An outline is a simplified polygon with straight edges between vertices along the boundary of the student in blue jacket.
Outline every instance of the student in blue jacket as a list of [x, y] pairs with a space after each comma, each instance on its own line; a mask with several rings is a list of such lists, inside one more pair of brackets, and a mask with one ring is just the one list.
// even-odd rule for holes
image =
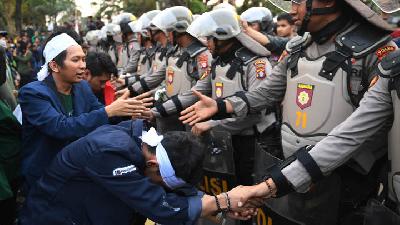
[[[183, 224], [194, 224], [200, 216], [206, 217], [222, 211], [238, 210], [238, 202], [244, 200], [253, 193], [243, 192], [241, 186], [230, 191], [216, 196], [203, 195], [193, 188], [201, 179], [204, 148], [194, 136], [187, 132], [175, 131], [167, 133], [163, 136], [159, 136], [153, 128], [142, 134], [142, 120], [135, 121], [125, 121], [117, 125], [107, 125], [100, 127], [86, 136], [72, 143], [59, 152], [47, 170], [31, 190], [27, 198], [19, 219], [21, 225], [49, 224], [54, 225], [70, 224], [101, 225], [129, 225], [133, 219], [134, 210], [158, 223], [178, 225]], [[239, 217], [234, 217], [245, 219], [250, 210]]]
[[30, 83], [21, 89], [19, 95], [19, 101], [21, 106], [23, 122], [22, 131], [22, 166], [21, 171], [25, 181], [25, 192], [34, 183], [58, 152], [69, 143], [89, 133], [98, 127], [108, 123], [110, 117], [119, 116], [135, 116], [143, 110], [142, 102], [134, 99], [129, 99], [125, 96], [117, 100], [111, 105], [104, 107], [93, 94], [87, 82], [83, 78], [86, 66], [84, 53], [81, 47], [67, 34], [63, 33], [49, 38], [43, 53], [46, 60], [44, 65], [38, 74], [38, 81]]

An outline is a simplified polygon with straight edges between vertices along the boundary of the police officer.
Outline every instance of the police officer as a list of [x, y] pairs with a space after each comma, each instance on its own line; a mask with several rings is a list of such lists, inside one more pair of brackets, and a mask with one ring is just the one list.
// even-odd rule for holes
[[[258, 41], [268, 49], [271, 53], [269, 59], [273, 67], [278, 63], [279, 56], [281, 55], [284, 50], [289, 38], [285, 38], [277, 36], [273, 34], [274, 25], [271, 11], [264, 7], [252, 7], [244, 11], [240, 16], [244, 29], [248, 35]], [[260, 41], [259, 35], [262, 34], [262, 38]]]
[[[139, 95], [138, 94], [149, 91], [156, 88], [160, 86], [165, 77], [166, 67], [167, 53], [170, 52], [173, 46], [171, 45], [165, 32], [151, 22], [147, 28], [151, 39], [157, 43], [150, 70], [138, 80], [134, 80], [134, 84], [128, 83], [127, 88], [116, 93], [120, 95], [129, 89], [131, 96]], [[152, 21], [159, 15], [157, 14]], [[146, 29], [145, 25], [142, 29]]]
[[[243, 33], [241, 32], [236, 14], [230, 10], [224, 9], [220, 9], [203, 14], [192, 23], [187, 32], [196, 38], [208, 37], [208, 44], [215, 59], [212, 64], [210, 72], [204, 74], [193, 89], [204, 93], [211, 96], [215, 99], [221, 99], [231, 95], [240, 90], [250, 90], [255, 89], [266, 76], [271, 73], [271, 67], [266, 57], [269, 53], [267, 50]], [[255, 139], [254, 138], [254, 130], [256, 127], [265, 128], [266, 124], [262, 116], [259, 114], [249, 116], [244, 119], [226, 120], [212, 120], [196, 125], [192, 128], [192, 132], [199, 135], [212, 128], [219, 130], [227, 131], [231, 134], [236, 136], [232, 137], [234, 150], [236, 171], [236, 175], [240, 184], [252, 184], [251, 176], [253, 163]], [[192, 104], [197, 98], [189, 91], [187, 91], [177, 96], [175, 100], [169, 101], [163, 104], [163, 108], [167, 114], [175, 113]], [[162, 107], [157, 107], [153, 112], [157, 115], [162, 114], [160, 108]], [[232, 28], [227, 30], [226, 26]]]
[[[171, 39], [175, 47], [167, 59], [167, 66], [164, 81], [165, 79], [165, 91], [166, 95], [175, 105], [179, 112], [183, 109], [178, 97], [178, 95], [189, 91], [196, 83], [199, 79], [203, 79], [208, 76], [212, 58], [211, 55], [205, 46], [196, 38], [186, 31], [189, 26], [192, 22], [192, 14], [188, 8], [180, 6], [175, 6], [167, 9], [154, 19], [153, 22], [156, 26], [161, 28]], [[177, 114], [168, 114], [161, 100], [155, 105], [160, 116], [157, 120], [158, 128], [162, 132], [169, 130], [185, 130], [185, 128], [179, 120]]]
[[[296, 157], [292, 157], [282, 164], [283, 168], [276, 167], [271, 173], [270, 177], [267, 181], [271, 187], [271, 192], [279, 196], [286, 194], [288, 191], [295, 190], [301, 192], [307, 191], [310, 186], [322, 178], [322, 175], [326, 175], [347, 162], [350, 157], [356, 154], [359, 147], [380, 130], [389, 121], [394, 117], [393, 126], [388, 136], [389, 140], [388, 156], [390, 165], [389, 166], [387, 181], [381, 180], [377, 180], [374, 182], [380, 182], [381, 187], [372, 197], [380, 201], [374, 204], [371, 200], [366, 210], [372, 210], [374, 206], [377, 207], [372, 213], [366, 213], [366, 224], [385, 224], [392, 225], [400, 223], [400, 216], [399, 212], [400, 206], [398, 199], [400, 199], [400, 152], [399, 145], [400, 119], [398, 111], [400, 106], [400, 50], [396, 50], [384, 58], [381, 63], [377, 66], [376, 71], [380, 76], [375, 84], [369, 90], [365, 95], [356, 111], [327, 135], [327, 137], [322, 140], [312, 148], [308, 147], [300, 149], [299, 151], [310, 150], [305, 154], [310, 163], [306, 163], [301, 159], [296, 159]], [[270, 196], [270, 191], [264, 187], [259, 187], [255, 186], [259, 195]], [[384, 214], [387, 209], [391, 209], [393, 213]]]
[[122, 41], [120, 35], [120, 26], [117, 25], [112, 23], [110, 23], [102, 27], [101, 32], [101, 37], [102, 35], [100, 46], [100, 51], [102, 51], [110, 55], [114, 64], [116, 64], [119, 60], [118, 50], [117, 49], [120, 45]]
[[120, 71], [120, 74], [125, 74], [125, 68], [133, 51], [137, 51], [140, 49], [137, 40], [137, 38], [132, 29], [132, 22], [137, 20], [136, 19], [136, 18], [133, 14], [129, 13], [121, 13], [121, 14], [117, 16], [116, 20], [113, 22], [120, 26], [121, 35], [122, 41], [122, 46], [118, 49], [119, 59], [116, 64]]
[[[153, 10], [143, 14], [138, 20], [136, 24], [132, 28], [133, 32], [137, 33], [138, 41], [140, 45], [140, 49], [137, 51], [132, 51], [129, 61], [125, 69], [125, 73], [135, 73], [137, 79], [139, 77], [147, 73], [151, 68], [152, 59], [155, 53], [156, 47], [156, 42], [152, 40], [149, 33], [147, 29], [150, 25], [151, 20], [161, 11], [159, 10]], [[133, 21], [128, 25], [132, 25]], [[130, 83], [128, 81], [126, 84]]]
[[90, 30], [92, 31], [88, 31], [85, 37], [86, 40], [89, 46], [88, 52], [97, 52], [97, 49], [100, 37], [100, 30]]
[[[323, 138], [337, 125], [344, 120], [353, 112], [361, 97], [375, 77], [370, 68], [376, 65], [382, 57], [395, 49], [394, 43], [390, 42], [388, 25], [361, 1], [334, 1], [305, 0], [303, 1], [292, 1], [291, 13], [300, 27], [299, 31], [303, 36], [291, 40], [287, 46], [288, 55], [275, 68], [272, 74], [255, 90], [242, 95], [231, 97], [226, 100], [213, 101], [205, 96], [200, 95], [202, 99], [192, 107], [183, 112], [187, 116], [181, 117], [192, 124], [204, 119], [218, 111], [220, 115], [227, 116], [227, 112], [241, 117], [281, 102], [283, 106], [282, 144], [285, 157], [292, 155], [296, 150], [305, 145], [313, 145]], [[307, 224], [335, 224], [338, 219], [337, 213], [339, 204], [339, 188], [331, 188], [340, 182], [341, 178], [338, 174], [332, 174], [314, 187], [309, 193], [289, 196], [289, 206], [290, 216]], [[348, 168], [344, 168], [344, 175], [352, 173], [354, 179], [366, 176], [371, 170], [375, 163], [384, 153], [385, 138], [387, 127], [384, 127], [374, 138], [359, 148], [364, 150], [354, 157], [349, 165], [358, 173]], [[356, 204], [365, 199], [357, 199]], [[354, 193], [341, 194], [352, 196]], [[350, 185], [344, 182], [343, 187]], [[365, 32], [369, 34], [366, 39]]]

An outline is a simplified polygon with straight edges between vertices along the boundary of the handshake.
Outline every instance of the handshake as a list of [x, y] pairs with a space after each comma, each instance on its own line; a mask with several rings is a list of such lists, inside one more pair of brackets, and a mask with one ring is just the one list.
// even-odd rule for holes
[[264, 202], [267, 198], [274, 197], [276, 193], [276, 187], [272, 179], [267, 179], [267, 180], [259, 184], [251, 186], [238, 186], [229, 191], [229, 192], [214, 196], [205, 195], [202, 199], [202, 216], [205, 217], [216, 215], [215, 211], [218, 213], [217, 220], [221, 220], [221, 214], [229, 217], [233, 219], [243, 220], [247, 220], [256, 215], [257, 209], [264, 204]]

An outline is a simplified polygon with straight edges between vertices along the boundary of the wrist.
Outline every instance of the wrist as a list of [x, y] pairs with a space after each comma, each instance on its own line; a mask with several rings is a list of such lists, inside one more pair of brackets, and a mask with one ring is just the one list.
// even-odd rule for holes
[[105, 111], [106, 111], [108, 117], [113, 117], [114, 116], [113, 109], [112, 111], [111, 105], [109, 105], [105, 107]]

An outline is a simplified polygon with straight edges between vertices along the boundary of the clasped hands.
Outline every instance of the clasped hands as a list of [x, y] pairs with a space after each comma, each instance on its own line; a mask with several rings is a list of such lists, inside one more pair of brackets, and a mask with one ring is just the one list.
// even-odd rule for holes
[[[276, 192], [276, 187], [272, 179], [269, 179], [259, 184], [251, 186], [238, 186], [234, 188], [227, 193], [229, 197], [229, 210], [226, 215], [229, 217], [234, 219], [245, 220], [249, 219], [257, 214], [257, 208], [263, 205], [266, 199], [275, 196]], [[226, 201], [221, 201], [218, 203], [222, 209], [227, 209]]]

